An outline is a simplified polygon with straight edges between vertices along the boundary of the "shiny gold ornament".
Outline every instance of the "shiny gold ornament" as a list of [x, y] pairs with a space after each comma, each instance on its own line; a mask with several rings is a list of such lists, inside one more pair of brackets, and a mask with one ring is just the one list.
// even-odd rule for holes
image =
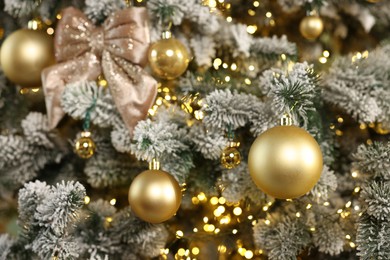
[[239, 145], [239, 143], [237, 142], [230, 142], [228, 147], [226, 147], [223, 151], [221, 155], [221, 163], [226, 169], [230, 169], [234, 168], [240, 164], [241, 162], [241, 155], [238, 149]]
[[186, 70], [188, 66], [190, 60], [190, 56], [185, 46], [178, 40], [172, 37], [170, 31], [163, 32], [163, 38], [155, 43], [150, 47], [148, 57], [150, 66], [155, 74], [159, 77], [165, 79], [171, 80], [176, 78], [183, 74]]
[[252, 145], [249, 154], [248, 163], [250, 175], [257, 186], [265, 193], [273, 197], [283, 199], [289, 199], [299, 197], [305, 194], [312, 189], [319, 179], [321, 175], [323, 164], [322, 154], [319, 145], [311, 135], [304, 130], [298, 127], [290, 125], [277, 126], [266, 131], [259, 136]]
[[171, 218], [176, 213], [180, 206], [182, 194], [180, 186], [174, 178], [167, 172], [159, 170], [159, 166], [151, 167], [151, 169], [143, 172], [134, 179], [130, 187], [128, 197], [132, 211], [140, 218], [145, 221], [152, 223], [161, 223]]
[[83, 131], [81, 134], [81, 137], [76, 141], [75, 146], [75, 151], [78, 156], [84, 159], [88, 159], [92, 157], [94, 155], [96, 148], [96, 146], [94, 142], [91, 137], [91, 133], [87, 131]]
[[313, 40], [317, 38], [323, 31], [324, 27], [322, 19], [318, 16], [308, 16], [304, 18], [303, 18], [301, 22], [300, 23], [299, 30], [303, 37], [309, 40]]
[[44, 31], [38, 30], [21, 29], [14, 32], [6, 38], [2, 45], [0, 56], [0, 64], [2, 64], [2, 68], [7, 78], [14, 83], [26, 88], [36, 88], [41, 86], [41, 71], [45, 68], [55, 63], [53, 41], [52, 37], [46, 34]]

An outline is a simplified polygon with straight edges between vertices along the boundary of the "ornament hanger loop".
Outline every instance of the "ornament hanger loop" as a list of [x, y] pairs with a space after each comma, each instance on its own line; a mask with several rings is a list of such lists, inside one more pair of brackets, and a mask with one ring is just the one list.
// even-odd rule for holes
[[154, 158], [149, 162], [149, 170], [159, 170], [160, 168], [160, 161], [159, 163], [158, 159]]
[[292, 119], [290, 115], [286, 113], [282, 116], [281, 121], [281, 125], [284, 126], [291, 126], [292, 124]]

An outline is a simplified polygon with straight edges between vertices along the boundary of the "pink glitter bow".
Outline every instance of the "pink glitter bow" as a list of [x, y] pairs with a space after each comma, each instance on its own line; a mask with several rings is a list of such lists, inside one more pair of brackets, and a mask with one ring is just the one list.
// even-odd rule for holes
[[157, 92], [156, 81], [141, 68], [147, 63], [147, 52], [150, 41], [147, 20], [147, 12], [145, 8], [139, 7], [134, 7], [118, 11], [114, 13], [106, 19], [102, 27], [97, 27], [79, 10], [71, 7], [63, 10], [61, 19], [57, 25], [55, 39], [55, 56], [58, 64], [47, 68], [42, 73], [42, 83], [45, 95], [45, 99], [50, 128], [55, 128], [65, 114], [61, 106], [61, 96], [67, 84], [80, 81], [95, 80], [103, 73], [109, 85], [109, 89], [120, 114], [131, 135], [138, 121], [144, 119], [153, 103]]

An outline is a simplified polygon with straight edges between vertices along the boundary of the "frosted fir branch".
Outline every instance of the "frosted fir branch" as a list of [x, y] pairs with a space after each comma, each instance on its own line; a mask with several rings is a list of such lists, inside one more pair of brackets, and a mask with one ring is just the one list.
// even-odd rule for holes
[[249, 198], [252, 202], [256, 204], [260, 204], [266, 200], [267, 196], [262, 192], [256, 186], [253, 182], [248, 171], [248, 167], [245, 162], [241, 162], [241, 164], [235, 168], [228, 170], [223, 170], [222, 172], [221, 181], [219, 182], [223, 187], [222, 195], [230, 202], [238, 202], [247, 198]]
[[194, 24], [194, 29], [205, 38], [209, 38], [206, 36], [211, 36], [219, 31], [221, 22], [218, 16], [216, 15], [217, 11], [211, 14], [209, 7], [202, 4], [200, 0], [192, 0], [186, 1], [181, 3], [186, 6], [186, 18]]
[[269, 38], [266, 37], [262, 38], [254, 38], [250, 47], [250, 51], [251, 55], [255, 55], [274, 60], [280, 58], [280, 55], [284, 54], [288, 59], [295, 60], [297, 56], [297, 48], [296, 44], [288, 41], [286, 36], [284, 35], [279, 38], [276, 36]]
[[154, 120], [160, 122], [171, 122], [179, 126], [180, 127], [187, 127], [187, 121], [191, 118], [189, 117], [191, 116], [178, 106], [176, 105], [171, 105], [168, 107], [161, 107], [159, 108], [154, 116]]
[[63, 182], [51, 187], [51, 192], [45, 196], [41, 204], [38, 205], [34, 217], [39, 221], [39, 225], [49, 228], [55, 236], [62, 236], [69, 224], [76, 220], [78, 211], [84, 203], [84, 198], [86, 194], [85, 188], [80, 183], [71, 181], [67, 183]]
[[87, 110], [95, 103], [94, 107], [90, 114], [91, 121], [95, 124], [101, 127], [116, 126], [114, 125], [120, 124], [121, 120], [109, 90], [106, 88], [99, 87], [95, 81], [83, 81], [70, 84], [67, 85], [62, 95], [61, 104], [65, 112], [75, 119], [84, 119], [86, 115]]
[[198, 35], [196, 35], [190, 39], [190, 44], [191, 48], [193, 51], [195, 58], [196, 63], [201, 67], [201, 66], [210, 67], [212, 64], [212, 59], [215, 57], [216, 53], [216, 45], [212, 38]]
[[49, 133], [50, 131], [48, 125], [48, 121], [46, 116], [40, 113], [34, 112], [30, 112], [24, 120], [22, 120], [21, 125], [23, 129], [24, 135], [26, 139], [30, 145], [38, 145], [43, 146], [49, 149], [54, 149], [55, 145], [51, 139], [54, 139], [54, 134]]
[[333, 256], [338, 255], [343, 251], [344, 242], [345, 238], [345, 233], [337, 222], [326, 220], [324, 220], [316, 225], [316, 230], [312, 234], [313, 238], [312, 239], [315, 246], [318, 247], [319, 251]]
[[376, 218], [382, 221], [389, 221], [390, 209], [389, 200], [390, 202], [390, 187], [389, 182], [373, 181], [363, 188], [361, 193], [361, 197], [367, 204], [367, 214]]
[[313, 197], [318, 198], [320, 193], [320, 195], [322, 200], [327, 200], [329, 196], [329, 193], [335, 191], [337, 188], [337, 178], [333, 171], [326, 165], [324, 165], [323, 168], [320, 179], [319, 180], [315, 186], [311, 189], [310, 193]]
[[172, 154], [164, 154], [161, 158], [160, 156], [161, 169], [171, 174], [179, 183], [184, 183], [187, 178], [189, 174], [191, 169], [194, 168], [193, 157], [191, 151], [183, 151], [185, 152], [181, 152]]
[[233, 130], [244, 126], [249, 123], [250, 118], [253, 110], [254, 105], [259, 101], [257, 97], [249, 94], [245, 94], [241, 93], [233, 92], [227, 89], [228, 90], [215, 90], [205, 97], [203, 110], [205, 114], [203, 121], [206, 126], [212, 127], [216, 127], [220, 128], [225, 129], [230, 126]]
[[177, 0], [151, 0], [147, 2], [147, 6], [149, 11], [152, 15], [150, 16], [152, 17], [159, 21], [160, 24], [165, 24], [167, 25], [170, 21], [175, 25], [180, 25], [185, 15], [185, 10], [183, 10], [183, 4], [181, 1]]
[[3, 108], [6, 101], [5, 98], [6, 98], [4, 94], [6, 90], [7, 87], [6, 82], [6, 78], [1, 68], [0, 69], [0, 109], [2, 109]]
[[188, 145], [183, 142], [186, 138], [186, 131], [183, 129], [179, 129], [177, 125], [169, 122], [153, 122], [148, 119], [138, 123], [134, 130], [133, 143], [131, 146], [131, 151], [136, 156], [138, 160], [145, 160], [149, 161], [155, 158], [159, 158], [165, 155], [173, 154], [181, 151], [185, 151], [189, 149]]
[[390, 180], [390, 142], [384, 143], [374, 142], [373, 145], [368, 146], [366, 145], [360, 145], [357, 150], [353, 155], [354, 160], [353, 164], [353, 168], [357, 170], [367, 177], [369, 176], [378, 177], [382, 178], [386, 180]]
[[50, 187], [45, 182], [41, 182], [37, 180], [38, 181], [26, 183], [23, 188], [19, 190], [18, 199], [18, 205], [19, 219], [22, 221], [23, 225], [30, 225], [34, 223], [34, 217], [36, 212], [37, 206], [41, 204], [44, 198], [51, 192]]
[[24, 155], [29, 149], [28, 143], [27, 142], [23, 137], [14, 135], [9, 135], [11, 136], [0, 136], [0, 169], [4, 169], [5, 167], [14, 166], [18, 164], [18, 160], [23, 159]]
[[0, 260], [5, 260], [9, 259], [9, 255], [11, 251], [11, 248], [14, 242], [14, 240], [7, 234], [1, 234], [0, 237]]
[[131, 248], [130, 253], [138, 255], [142, 257], [150, 258], [158, 256], [160, 253], [160, 249], [164, 247], [168, 238], [168, 232], [163, 224], [152, 224], [142, 221], [133, 214], [129, 208], [126, 208], [116, 214], [112, 223], [112, 227], [110, 231], [112, 237], [117, 237], [125, 244], [122, 249], [122, 252], [125, 252]]
[[36, 253], [41, 259], [52, 259], [55, 255], [60, 260], [77, 259], [82, 250], [78, 241], [72, 241], [72, 239], [59, 237], [49, 231], [43, 231], [37, 236], [31, 246], [32, 251]]
[[87, 17], [95, 23], [99, 22], [103, 22], [110, 14], [125, 7], [125, 1], [121, 0], [104, 0], [98, 1], [90, 0], [86, 0], [85, 3], [84, 13], [88, 16]]
[[267, 101], [263, 103], [258, 102], [254, 105], [253, 110], [253, 111], [250, 115], [250, 120], [251, 124], [250, 127], [250, 131], [254, 136], [258, 136], [259, 135], [265, 131], [279, 124], [281, 116], [280, 114], [275, 112], [272, 105], [270, 101]]
[[390, 124], [388, 118], [390, 118], [390, 89], [388, 88], [390, 81], [389, 74], [390, 60], [387, 58], [390, 54], [390, 43], [379, 47], [367, 55], [369, 56], [359, 59], [352, 58], [352, 55], [340, 58], [333, 63], [329, 73], [325, 76], [322, 84], [324, 87], [323, 96], [326, 101], [332, 104], [336, 105], [352, 115], [357, 121], [362, 122], [385, 121], [385, 125]]
[[317, 76], [314, 72], [312, 66], [310, 66], [305, 62], [303, 63], [295, 63], [291, 71], [290, 70], [286, 76], [283, 72], [281, 75], [278, 71], [274, 72], [266, 72], [262, 75], [266, 79], [260, 80], [264, 83], [268, 82], [269, 86], [266, 86], [266, 89], [269, 89], [269, 97], [273, 102], [275, 108], [280, 114], [287, 113], [291, 114], [294, 122], [299, 122], [302, 120], [306, 127], [308, 123], [308, 111], [315, 111], [314, 100], [318, 97], [316, 85]]
[[108, 152], [100, 152], [96, 153], [93, 157], [88, 160], [85, 166], [84, 171], [87, 177], [87, 181], [92, 187], [97, 188], [110, 187], [119, 185], [124, 183], [129, 180], [132, 174], [128, 174], [132, 171], [131, 163], [128, 159], [128, 155], [119, 154], [111, 148]]
[[247, 26], [243, 24], [233, 24], [228, 27], [234, 44], [233, 49], [233, 56], [235, 57], [243, 55], [245, 57], [249, 57], [250, 55], [250, 50], [253, 40], [253, 38], [247, 33], [246, 28]]
[[216, 160], [220, 158], [222, 150], [226, 147], [228, 143], [228, 139], [224, 137], [223, 132], [219, 129], [214, 128], [206, 129], [203, 125], [199, 124], [195, 124], [190, 128], [189, 137], [194, 144], [195, 151], [200, 152], [203, 156], [203, 157], [207, 159]]
[[30, 16], [38, 6], [36, 1], [32, 0], [5, 0], [4, 3], [4, 10], [12, 16], [16, 18], [27, 17], [25, 16]]
[[356, 254], [363, 260], [367, 260], [374, 259], [383, 260], [387, 259], [390, 254], [390, 240], [388, 239], [390, 236], [390, 221], [381, 221], [371, 216], [364, 212], [359, 221], [357, 232], [356, 241], [358, 253]]
[[98, 201], [93, 201], [88, 204], [88, 208], [92, 213], [97, 215], [101, 218], [103, 219], [107, 217], [112, 217], [116, 212], [116, 208], [113, 206], [107, 201], [100, 199], [96, 200]]
[[121, 125], [118, 125], [112, 130], [111, 135], [111, 142], [113, 146], [118, 152], [127, 153], [131, 152], [131, 143], [132, 141], [128, 130], [125, 126], [124, 124], [119, 124]]
[[254, 237], [254, 241], [257, 248], [266, 249], [269, 259], [286, 260], [291, 260], [296, 259], [296, 257], [310, 242], [310, 235], [305, 225], [299, 218], [291, 219], [287, 216], [274, 224], [271, 220], [271, 225], [267, 225], [262, 221], [261, 221], [253, 227]]

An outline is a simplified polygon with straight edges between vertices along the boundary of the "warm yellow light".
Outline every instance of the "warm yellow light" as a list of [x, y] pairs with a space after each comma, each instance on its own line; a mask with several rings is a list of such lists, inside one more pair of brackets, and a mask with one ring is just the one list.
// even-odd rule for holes
[[248, 25], [247, 28], [247, 32], [250, 34], [254, 34], [257, 30], [257, 25]]
[[233, 229], [232, 232], [233, 234], [237, 234], [238, 230], [237, 229]]
[[361, 210], [360, 209], [360, 208], [357, 204], [355, 207], [354, 205], [354, 210], [357, 211]]
[[224, 217], [220, 219], [220, 223], [221, 225], [224, 224], [229, 224], [231, 220], [230, 216], [228, 215], [226, 216], [224, 216]]
[[362, 131], [363, 130], [367, 128], [367, 125], [363, 123], [361, 123], [359, 127]]
[[288, 57], [284, 54], [281, 54], [281, 59], [285, 61], [287, 58]]
[[232, 63], [231, 66], [231, 70], [234, 71], [238, 68], [237, 67], [236, 63]]
[[329, 206], [330, 204], [330, 203], [326, 201], [326, 202], [323, 203], [324, 206]]
[[351, 248], [355, 248], [356, 246], [354, 242], [350, 242], [349, 244]]
[[110, 200], [110, 203], [113, 207], [116, 203], [116, 199], [114, 198]]
[[184, 235], [183, 231], [179, 230], [177, 230], [176, 233], [176, 237], [178, 238], [182, 238]]
[[311, 203], [307, 204], [306, 209], [309, 209], [313, 206], [310, 204]]
[[355, 178], [358, 176], [358, 172], [357, 171], [353, 171], [351, 174], [352, 177]]
[[219, 204], [218, 203], [218, 198], [216, 197], [212, 197], [210, 200], [210, 204], [215, 205]]
[[84, 198], [84, 202], [85, 204], [89, 204], [90, 202], [90, 197], [89, 196], [85, 196]]
[[203, 227], [204, 231], [209, 232], [213, 232], [215, 230], [215, 226], [212, 224], [205, 224]]
[[228, 16], [226, 19], [227, 22], [232, 22], [232, 17]]
[[347, 208], [349, 208], [352, 204], [352, 202], [350, 201], [348, 201], [345, 206]]
[[224, 69], [228, 68], [228, 64], [227, 63], [223, 63], [222, 66]]
[[208, 217], [204, 217], [203, 220], [204, 223], [208, 223], [209, 220]]
[[217, 227], [214, 231], [215, 234], [218, 234], [220, 231], [219, 227], [218, 229]]
[[259, 7], [260, 4], [259, 1], [254, 1], [253, 4], [254, 7]]
[[180, 256], [184, 256], [185, 254], [185, 249], [183, 248], [179, 248], [177, 252], [178, 255]]
[[218, 251], [222, 253], [225, 253], [227, 249], [225, 245], [219, 245], [218, 247]]
[[343, 212], [343, 210], [342, 209], [338, 209], [337, 212], [339, 214]]
[[106, 220], [107, 222], [111, 223], [113, 221], [112, 217], [107, 217]]
[[253, 258], [253, 254], [254, 255], [252, 251], [251, 250], [247, 250], [244, 255], [246, 259], [250, 259]]
[[347, 234], [345, 237], [347, 238], [345, 239], [349, 239], [347, 240], [351, 239], [351, 236]]
[[226, 76], [225, 79], [226, 82], [229, 82], [230, 80], [230, 76]]
[[342, 117], [338, 117], [337, 120], [339, 123], [343, 123], [344, 119]]
[[238, 249], [238, 253], [242, 256], [244, 256], [246, 251], [246, 249], [241, 247], [239, 248]]
[[250, 220], [254, 219], [253, 218], [253, 215], [249, 215], [247, 218]]
[[312, 232], [316, 231], [315, 230], [315, 227], [311, 227], [310, 230]]
[[296, 215], [297, 218], [301, 217], [301, 213], [299, 212], [297, 212]]
[[200, 249], [197, 247], [193, 247], [191, 251], [193, 255], [198, 255], [200, 253]]
[[198, 230], [195, 226], [195, 228], [193, 228], [193, 232], [196, 233], [198, 232]]
[[263, 206], [262, 210], [263, 208], [263, 211], [266, 211], [270, 208], [267, 206]]
[[235, 207], [233, 210], [233, 214], [237, 216], [241, 215], [242, 213], [242, 209], [239, 207]]
[[251, 84], [251, 80], [249, 78], [245, 78], [244, 82], [246, 83], [244, 84], [250, 85]]
[[220, 197], [218, 200], [219, 204], [225, 204], [226, 203], [226, 199], [224, 197]]
[[202, 192], [197, 195], [199, 196], [197, 196], [200, 201], [204, 201], [207, 200], [206, 195]]
[[46, 31], [48, 35], [53, 35], [54, 33], [54, 29], [51, 27], [49, 27], [49, 29], [48, 27]]
[[328, 50], [324, 50], [323, 52], [323, 56], [327, 58], [331, 55], [330, 54]]
[[270, 220], [266, 219], [265, 221], [264, 219], [264, 223], [267, 225], [270, 225], [271, 221], [270, 223]]
[[199, 204], [199, 199], [196, 197], [192, 197], [192, 203], [195, 205]]
[[248, 13], [251, 17], [252, 16], [256, 15], [256, 12], [254, 10], [250, 9], [248, 9]]
[[320, 63], [325, 64], [327, 62], [327, 58], [325, 57], [321, 57], [318, 59]]
[[266, 12], [266, 14], [265, 14], [267, 18], [271, 18], [272, 17], [272, 13], [270, 12]]

